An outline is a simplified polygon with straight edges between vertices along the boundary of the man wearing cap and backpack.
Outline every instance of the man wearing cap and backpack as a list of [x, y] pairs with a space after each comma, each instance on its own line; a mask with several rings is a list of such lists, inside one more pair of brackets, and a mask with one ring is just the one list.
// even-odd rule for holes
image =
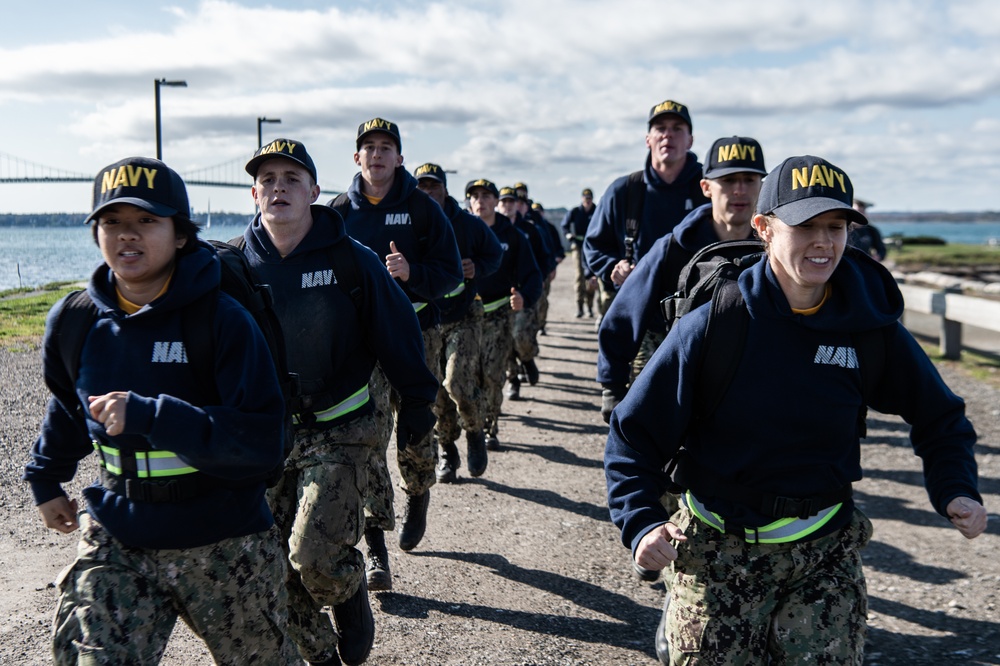
[[[406, 295], [386, 272], [381, 259], [347, 235], [342, 218], [326, 206], [314, 204], [320, 193], [313, 161], [301, 142], [280, 138], [260, 148], [245, 168], [255, 180], [251, 191], [259, 211], [241, 238], [248, 260], [271, 287], [285, 337], [290, 369], [299, 375], [302, 394], [294, 407], [295, 441], [282, 478], [268, 495], [289, 554], [289, 631], [303, 657], [312, 664], [360, 664], [367, 658], [374, 640], [374, 624], [368, 598], [364, 559], [356, 547], [362, 536], [368, 461], [379, 446], [370, 379], [377, 362], [411, 411], [399, 424], [400, 437], [407, 441], [423, 438], [433, 427], [432, 405], [438, 384], [425, 364], [417, 319]], [[326, 608], [331, 608], [338, 632], [334, 633]]]
[[678, 102], [667, 100], [651, 108], [648, 118], [648, 130], [645, 141], [649, 151], [644, 169], [616, 179], [601, 198], [584, 240], [584, 252], [589, 267], [599, 279], [602, 293], [600, 308], [602, 316], [636, 264], [658, 238], [666, 234], [690, 212], [707, 201], [701, 190], [702, 166], [690, 150], [693, 144], [693, 128], [688, 108]]
[[584, 305], [586, 305], [588, 316], [593, 317], [593, 309], [594, 291], [590, 284], [590, 278], [592, 274], [584, 259], [583, 244], [585, 235], [596, 208], [593, 202], [593, 191], [589, 188], [583, 188], [581, 195], [581, 205], [573, 208], [567, 212], [561, 224], [565, 238], [569, 241], [575, 268], [575, 288], [577, 300], [577, 318], [583, 317]]
[[[343, 216], [348, 234], [384, 259], [385, 267], [410, 300], [419, 319], [426, 359], [437, 359], [441, 349], [440, 314], [435, 301], [453, 290], [463, 279], [461, 260], [452, 228], [442, 209], [417, 187], [417, 180], [403, 168], [400, 133], [397, 123], [374, 117], [358, 126], [354, 161], [360, 167], [347, 192], [327, 203]], [[424, 437], [408, 441], [400, 438], [400, 422], [404, 425], [413, 413], [413, 406], [405, 396], [399, 401], [393, 393], [391, 400], [397, 423], [397, 461], [406, 502], [398, 546], [405, 551], [415, 548], [424, 535], [431, 487], [436, 482], [437, 450], [430, 430]], [[383, 448], [372, 457], [369, 472], [370, 485], [366, 511], [365, 538], [369, 548], [369, 585], [374, 581], [373, 589], [389, 590], [391, 584], [383, 533], [395, 528], [392, 485], [386, 462], [386, 450], [390, 436], [387, 418], [382, 423]], [[384, 391], [377, 398], [382, 409]]]
[[492, 275], [500, 266], [504, 251], [499, 241], [482, 219], [463, 210], [455, 199], [448, 194], [446, 173], [439, 165], [428, 163], [418, 167], [414, 172], [419, 188], [441, 206], [453, 227], [462, 260], [464, 280], [437, 302], [441, 315], [441, 355], [427, 361], [437, 363], [436, 371], [443, 378], [435, 406], [435, 436], [441, 455], [436, 475], [438, 482], [449, 483], [455, 482], [460, 459], [456, 442], [464, 429], [469, 450], [485, 450], [484, 418], [480, 385], [480, 359], [484, 307], [477, 288], [478, 281]]

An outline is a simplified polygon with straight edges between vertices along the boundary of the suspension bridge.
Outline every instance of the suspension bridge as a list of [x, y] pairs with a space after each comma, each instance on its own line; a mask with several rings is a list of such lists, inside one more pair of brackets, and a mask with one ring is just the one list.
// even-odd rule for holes
[[[7, 183], [93, 183], [96, 174], [79, 173], [41, 164], [0, 152], [0, 184]], [[246, 189], [250, 186], [249, 177], [244, 169], [246, 160], [243, 156], [216, 165], [178, 172], [188, 186], [199, 186]], [[341, 191], [321, 187], [321, 194], [336, 195]]]

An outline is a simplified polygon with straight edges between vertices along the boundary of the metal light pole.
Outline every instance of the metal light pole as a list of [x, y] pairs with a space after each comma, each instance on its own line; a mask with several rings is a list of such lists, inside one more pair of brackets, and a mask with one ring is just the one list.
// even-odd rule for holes
[[264, 117], [257, 117], [258, 148], [262, 147], [262, 128], [261, 130], [262, 123], [281, 123], [281, 119], [271, 119]]
[[181, 80], [169, 81], [165, 79], [154, 80], [155, 98], [155, 120], [156, 142], [156, 159], [162, 160], [161, 135], [160, 91], [160, 86], [183, 87], [187, 87], [187, 81]]

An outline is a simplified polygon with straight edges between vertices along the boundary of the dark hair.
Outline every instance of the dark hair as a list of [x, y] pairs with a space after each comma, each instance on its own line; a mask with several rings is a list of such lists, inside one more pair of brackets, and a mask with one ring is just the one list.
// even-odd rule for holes
[[[200, 227], [187, 216], [182, 214], [178, 214], [171, 217], [177, 235], [183, 235], [186, 239], [184, 246], [178, 250], [178, 254], [186, 254], [192, 252], [196, 249]], [[92, 226], [92, 236], [95, 244], [100, 245], [97, 236], [98, 221], [96, 218]]]

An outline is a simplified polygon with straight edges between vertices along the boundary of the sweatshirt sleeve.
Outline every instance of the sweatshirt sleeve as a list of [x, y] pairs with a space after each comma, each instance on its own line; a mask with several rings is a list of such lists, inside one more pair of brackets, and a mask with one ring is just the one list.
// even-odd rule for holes
[[623, 196], [619, 196], [621, 190], [624, 186], [621, 178], [610, 185], [602, 197], [588, 226], [583, 245], [586, 261], [592, 272], [609, 284], [611, 273], [618, 261], [624, 257], [624, 226], [617, 223], [622, 216], [620, 207], [624, 205]]
[[[427, 301], [432, 301], [442, 297], [453, 289], [464, 279], [457, 243], [452, 227], [440, 206], [428, 199], [425, 208], [427, 212], [427, 236], [417, 240], [423, 252], [418, 261], [410, 260], [410, 277], [406, 284], [407, 289], [417, 296]], [[428, 197], [423, 192], [415, 191], [410, 196]]]
[[473, 254], [472, 258], [476, 271], [476, 277], [484, 277], [494, 274], [501, 266], [503, 255], [503, 249], [498, 239], [482, 219], [471, 215], [466, 215], [465, 217], [473, 238]]
[[542, 295], [543, 283], [541, 272], [531, 250], [528, 240], [515, 229], [511, 233], [511, 238], [516, 237], [517, 248], [516, 260], [517, 288], [524, 300], [524, 307], [532, 307]]

